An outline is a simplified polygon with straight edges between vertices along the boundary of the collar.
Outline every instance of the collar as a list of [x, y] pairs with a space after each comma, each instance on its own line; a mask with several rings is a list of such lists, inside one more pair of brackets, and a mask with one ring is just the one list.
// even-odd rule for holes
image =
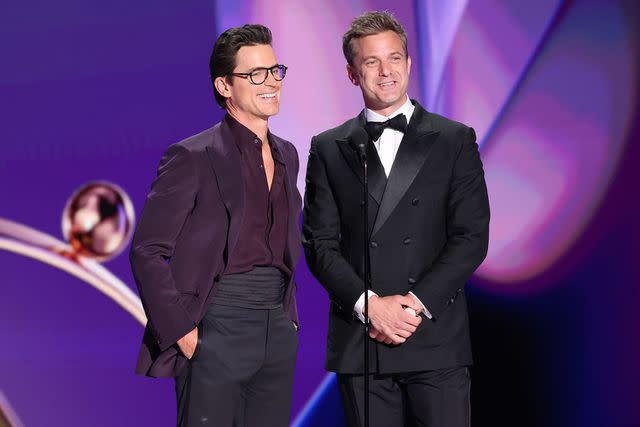
[[[234, 140], [241, 154], [245, 153], [249, 150], [256, 150], [260, 151], [262, 142], [255, 133], [227, 113], [223, 119], [226, 123], [230, 130]], [[284, 163], [284, 160], [276, 143], [274, 143], [274, 139], [269, 129], [267, 135], [268, 143], [271, 148], [273, 159], [278, 162]]]
[[405, 114], [408, 123], [412, 117], [415, 107], [411, 102], [407, 94], [406, 99], [404, 104], [391, 114], [389, 116], [385, 116], [375, 112], [375, 111], [365, 108], [365, 120], [375, 122], [382, 122], [401, 114]]

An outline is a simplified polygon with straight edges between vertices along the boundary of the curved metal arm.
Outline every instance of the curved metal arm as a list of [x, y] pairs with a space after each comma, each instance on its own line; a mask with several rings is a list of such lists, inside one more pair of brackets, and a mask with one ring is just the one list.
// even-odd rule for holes
[[140, 323], [145, 326], [147, 320], [139, 297], [125, 284], [96, 261], [77, 255], [71, 246], [51, 236], [21, 224], [0, 218], [0, 248], [12, 252], [36, 259], [66, 272], [86, 282], [113, 300]]

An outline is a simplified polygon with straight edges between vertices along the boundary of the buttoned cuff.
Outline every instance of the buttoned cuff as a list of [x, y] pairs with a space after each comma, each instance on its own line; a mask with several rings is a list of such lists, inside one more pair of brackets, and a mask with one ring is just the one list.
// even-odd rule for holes
[[[354, 306], [354, 312], [357, 317], [364, 323], [364, 313], [363, 315], [364, 307], [364, 291], [360, 296], [358, 300], [356, 302]], [[367, 294], [368, 292], [368, 298], [371, 298], [373, 296], [379, 296], [374, 292], [368, 289]]]
[[432, 319], [432, 315], [431, 314], [424, 304], [422, 302], [413, 292], [409, 291], [408, 293], [412, 295], [415, 299], [421, 306], [424, 314], [428, 319]]

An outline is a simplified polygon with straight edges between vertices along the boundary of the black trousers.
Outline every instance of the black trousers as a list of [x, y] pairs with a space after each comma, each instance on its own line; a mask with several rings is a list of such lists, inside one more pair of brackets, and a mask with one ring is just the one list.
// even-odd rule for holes
[[[410, 373], [370, 376], [369, 385], [370, 389], [369, 419], [371, 427], [419, 427], [470, 427], [470, 374], [467, 366], [447, 369]], [[364, 425], [364, 375], [337, 374], [338, 383], [349, 427], [359, 427]]]
[[297, 333], [293, 324], [281, 307], [274, 309], [251, 309], [211, 304], [201, 324], [200, 342], [192, 359], [176, 379], [176, 392], [178, 404], [178, 426], [185, 427], [199, 426], [246, 427], [283, 427], [289, 425], [294, 367], [298, 342]]

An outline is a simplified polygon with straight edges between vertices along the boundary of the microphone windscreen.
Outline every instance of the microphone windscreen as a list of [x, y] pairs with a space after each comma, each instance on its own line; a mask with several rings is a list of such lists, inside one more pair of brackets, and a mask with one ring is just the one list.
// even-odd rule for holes
[[367, 143], [369, 139], [369, 137], [366, 131], [363, 127], [359, 127], [354, 130], [349, 141], [351, 145], [360, 155], [365, 155]]

